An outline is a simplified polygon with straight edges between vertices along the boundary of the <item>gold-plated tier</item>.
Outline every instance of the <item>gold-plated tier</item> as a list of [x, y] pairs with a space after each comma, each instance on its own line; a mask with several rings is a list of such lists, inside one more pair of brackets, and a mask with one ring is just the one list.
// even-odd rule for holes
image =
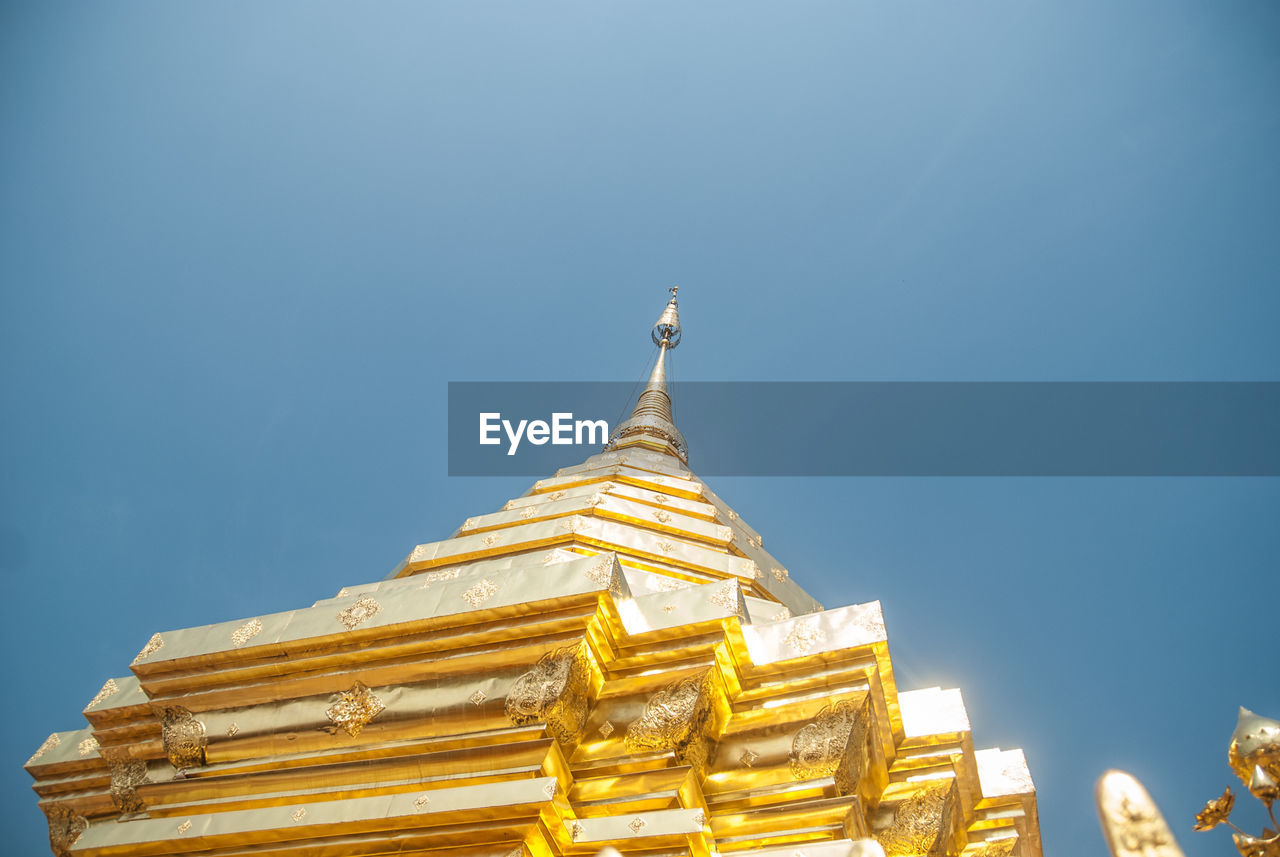
[[[627, 855], [943, 855], [1040, 857], [1035, 789], [1020, 751], [975, 750], [960, 691], [935, 688], [898, 692], [879, 602], [824, 610], [763, 547], [763, 539], [689, 471], [683, 456], [647, 443], [623, 444], [539, 482], [496, 512], [468, 518], [450, 539], [419, 546], [384, 580], [355, 584], [306, 608], [152, 635], [125, 676], [109, 679], [84, 710], [90, 728], [53, 734], [27, 763], [58, 855], [455, 855], [461, 857], [592, 855], [609, 846]], [[661, 342], [679, 331], [673, 301]]]

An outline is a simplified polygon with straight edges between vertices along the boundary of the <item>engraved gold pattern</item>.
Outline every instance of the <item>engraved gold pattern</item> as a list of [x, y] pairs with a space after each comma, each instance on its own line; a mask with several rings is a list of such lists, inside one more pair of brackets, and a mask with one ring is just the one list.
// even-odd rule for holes
[[786, 582], [789, 578], [789, 572], [784, 568], [776, 566], [771, 568], [771, 572], [776, 579], [780, 582]]
[[755, 761], [759, 758], [758, 754], [749, 748], [745, 748], [739, 758], [741, 764], [746, 767], [752, 767]]
[[584, 831], [581, 823], [577, 821], [573, 821], [570, 826], [570, 835], [572, 840], [576, 842], [580, 839]]
[[674, 550], [675, 546], [669, 541], [662, 541], [657, 543], [658, 549], [665, 555], [669, 555]]
[[699, 811], [692, 817], [692, 821], [699, 827], [705, 826], [706, 822], [706, 817], [705, 812]]
[[414, 806], [420, 811], [429, 805], [430, 799], [427, 794], [422, 794], [413, 801]]
[[533, 517], [537, 514], [537, 510], [532, 505], [522, 510], [519, 514], [521, 518], [526, 520]]
[[553, 501], [558, 501], [565, 496], [565, 491], [558, 491], [550, 494], [549, 499]]
[[616, 729], [610, 721], [606, 720], [601, 725], [598, 730], [599, 733], [602, 737], [607, 739]]
[[712, 603], [740, 618], [744, 617], [743, 603], [739, 597], [739, 583], [735, 580], [729, 580], [717, 588], [710, 598]]
[[361, 682], [356, 682], [350, 691], [341, 692], [338, 700], [326, 709], [326, 716], [336, 727], [346, 731], [349, 736], [354, 737], [358, 736], [366, 725], [385, 709], [384, 703]]
[[584, 645], [580, 645], [555, 650], [543, 655], [530, 670], [517, 678], [507, 696], [505, 704], [506, 716], [516, 726], [545, 721], [552, 736], [564, 746], [573, 744], [586, 725], [589, 664]]
[[625, 748], [632, 751], [673, 749], [677, 760], [700, 769], [706, 763], [707, 743], [702, 733], [711, 712], [710, 675], [709, 671], [678, 681], [655, 693], [649, 700], [642, 715], [629, 725], [624, 740]]
[[162, 637], [159, 633], [155, 633], [135, 658], [133, 663], [136, 664], [144, 660], [163, 647], [164, 642]]
[[945, 836], [943, 823], [953, 790], [951, 779], [929, 783], [895, 806], [892, 823], [876, 836], [886, 852], [886, 857], [904, 857], [908, 855], [932, 854], [936, 843]]
[[379, 613], [382, 608], [378, 601], [370, 597], [362, 597], [352, 604], [337, 614], [338, 621], [349, 630], [353, 630]]
[[498, 591], [497, 585], [487, 579], [482, 579], [462, 594], [461, 597], [474, 609], [478, 609]]
[[179, 835], [185, 834], [192, 826], [192, 822], [189, 820], [187, 820], [178, 825], [177, 830]]
[[146, 763], [138, 760], [109, 761], [111, 775], [109, 793], [117, 808], [123, 813], [141, 812], [146, 806], [136, 793], [136, 786], [147, 781], [148, 773]]
[[425, 589], [436, 582], [455, 579], [459, 577], [460, 570], [456, 568], [425, 573], [419, 576], [423, 582], [418, 589]]
[[238, 648], [243, 646], [263, 630], [263, 625], [259, 619], [255, 618], [238, 627], [232, 634], [231, 639], [234, 647]]
[[26, 764], [30, 765], [50, 750], [60, 745], [60, 737], [55, 733], [48, 736], [45, 740], [29, 759]]
[[621, 578], [612, 556], [606, 556], [601, 561], [586, 572], [586, 577], [599, 586], [607, 589], [615, 595], [621, 593]]
[[784, 639], [785, 643], [796, 651], [802, 654], [806, 653], [825, 640], [825, 634], [814, 620], [798, 621]]
[[557, 782], [553, 780], [546, 785], [543, 790], [548, 799], [554, 799], [558, 789]]
[[483, 542], [486, 546], [491, 546], [495, 544], [499, 541], [500, 537], [496, 534], [491, 534], [484, 537]]
[[78, 743], [77, 747], [78, 753], [81, 757], [87, 756], [95, 751], [99, 748], [99, 742], [95, 737], [89, 736]]
[[662, 510], [657, 510], [653, 513], [653, 517], [658, 521], [662, 523], [666, 523], [672, 520], [672, 516], [668, 513]]
[[230, 738], [234, 738], [240, 731], [240, 729], [236, 723], [232, 722], [226, 729], [226, 735]]
[[488, 698], [481, 690], [477, 690], [469, 697], [469, 701], [474, 705], [479, 706]]
[[88, 826], [88, 821], [65, 805], [55, 804], [45, 809], [49, 827], [49, 838], [53, 853], [59, 857], [69, 857], [70, 851]]
[[179, 770], [205, 765], [206, 730], [204, 724], [193, 716], [190, 711], [182, 707], [165, 708], [162, 717], [162, 739], [166, 754], [171, 764]]
[[291, 817], [294, 823], [301, 823], [307, 814], [307, 810], [305, 808], [301, 808], [292, 813]]
[[97, 693], [87, 705], [84, 710], [87, 711], [93, 708], [117, 692], [118, 686], [113, 679], [108, 679]]
[[796, 779], [808, 779], [833, 774], [840, 762], [847, 742], [860, 713], [859, 705], [849, 699], [823, 707], [814, 719], [799, 729], [793, 738], [789, 764], [792, 776]]
[[789, 608], [783, 607], [771, 617], [770, 621], [776, 622], [780, 621], [784, 621], [792, 618], [792, 614]]
[[660, 493], [656, 493], [651, 497], [654, 501], [660, 504], [664, 504], [668, 502], [669, 498], [665, 495]]
[[639, 817], [635, 817], [628, 825], [634, 834], [639, 834], [642, 829], [646, 826], [645, 820]]

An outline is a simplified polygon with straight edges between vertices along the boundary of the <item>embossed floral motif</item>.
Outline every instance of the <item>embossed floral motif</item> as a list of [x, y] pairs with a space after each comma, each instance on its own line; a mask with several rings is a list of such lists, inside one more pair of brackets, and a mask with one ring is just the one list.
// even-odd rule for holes
[[231, 635], [231, 640], [234, 647], [238, 648], [243, 646], [260, 633], [263, 629], [263, 625], [259, 619], [253, 618], [236, 629]]
[[84, 710], [87, 711], [93, 708], [114, 694], [118, 691], [118, 687], [114, 679], [108, 679], [97, 693], [86, 706]]
[[452, 568], [437, 571], [429, 572], [419, 575], [422, 582], [418, 589], [425, 589], [437, 582], [456, 579], [460, 574], [459, 568]]
[[635, 817], [628, 825], [634, 834], [639, 834], [642, 829], [648, 825], [643, 818]]
[[354, 737], [358, 736], [366, 725], [385, 709], [385, 704], [361, 682], [356, 682], [350, 691], [340, 692], [338, 700], [326, 709], [326, 715], [336, 728], [346, 731], [349, 736]]
[[225, 731], [228, 738], [234, 738], [240, 732], [240, 728], [235, 722], [231, 722]]
[[616, 595], [621, 592], [621, 579], [620, 574], [612, 556], [605, 556], [596, 564], [589, 569], [586, 573], [587, 578], [600, 587], [605, 588]]
[[84, 757], [89, 755], [97, 750], [100, 746], [98, 740], [93, 736], [89, 736], [78, 743], [77, 748], [79, 756]]
[[301, 823], [307, 814], [307, 810], [304, 808], [300, 808], [291, 814], [291, 818], [294, 823]]
[[782, 567], [775, 566], [771, 568], [772, 575], [780, 582], [786, 582], [789, 578], [789, 574], [788, 570]]
[[903, 855], [931, 854], [938, 840], [944, 837], [943, 824], [953, 792], [952, 780], [942, 780], [928, 784], [898, 804], [894, 809], [893, 819], [889, 827], [876, 835], [886, 853], [886, 857], [899, 857]]
[[649, 700], [642, 715], [630, 724], [625, 735], [625, 746], [632, 752], [644, 750], [673, 749], [677, 751], [677, 759], [682, 757], [692, 741], [696, 739], [710, 712], [710, 695], [707, 689], [710, 673], [704, 673], [674, 683], [655, 693]]
[[496, 534], [488, 534], [483, 539], [483, 543], [487, 546], [492, 546], [500, 541], [500, 536]]
[[353, 630], [379, 613], [382, 608], [378, 601], [370, 597], [362, 597], [352, 604], [337, 614], [338, 621], [349, 630]]
[[706, 817], [705, 812], [699, 811], [691, 818], [694, 824], [699, 827], [705, 826], [706, 822]]
[[664, 504], [668, 502], [670, 498], [666, 495], [661, 493], [654, 493], [652, 496], [653, 501], [660, 504]]
[[784, 606], [771, 617], [770, 621], [776, 622], [780, 621], [784, 621], [792, 618], [792, 614], [789, 608]]
[[845, 700], [823, 707], [811, 721], [799, 729], [793, 738], [789, 764], [792, 776], [797, 779], [806, 779], [833, 774], [839, 765], [852, 732], [860, 719], [866, 716], [863, 704], [865, 698], [859, 701]]
[[205, 764], [206, 731], [204, 724], [200, 721], [187, 709], [180, 706], [165, 708], [162, 717], [162, 739], [166, 754], [171, 764], [180, 770]]
[[469, 700], [473, 705], [480, 706], [488, 697], [480, 690], [476, 690], [469, 698]]
[[503, 511], [509, 511], [513, 509], [517, 504], [514, 499], [506, 502], [503, 506]]
[[494, 595], [499, 591], [497, 585], [487, 579], [482, 579], [463, 593], [461, 597], [474, 609], [478, 609]]
[[565, 495], [565, 491], [557, 491], [548, 495], [550, 500], [554, 502], [562, 499]]
[[45, 808], [49, 829], [49, 838], [53, 853], [59, 857], [70, 857], [70, 851], [88, 826], [88, 821], [63, 804], [55, 804]]
[[178, 834], [182, 835], [186, 833], [190, 830], [192, 826], [192, 822], [190, 820], [186, 820], [178, 825], [176, 829]]
[[658, 509], [653, 514], [654, 518], [661, 523], [667, 523], [672, 520], [672, 516], [664, 510]]
[[825, 635], [815, 620], [802, 620], [797, 622], [783, 640], [789, 647], [802, 654], [806, 653], [825, 640]]
[[429, 805], [430, 799], [427, 794], [420, 794], [413, 802], [413, 804], [417, 810], [421, 811]]
[[739, 758], [739, 762], [746, 767], [752, 767], [759, 757], [759, 754], [758, 754], [749, 748], [745, 748]]
[[585, 726], [587, 714], [588, 659], [582, 644], [563, 648], [544, 654], [529, 671], [517, 678], [506, 697], [505, 711], [509, 720], [515, 725], [526, 725], [544, 720], [550, 733], [563, 745], [572, 744]]
[[665, 614], [669, 614], [673, 612], [678, 608], [673, 604], [670, 603], [663, 605], [662, 609]]
[[146, 763], [139, 760], [109, 760], [110, 777], [109, 793], [117, 808], [123, 813], [140, 812], [146, 808], [136, 791], [136, 787], [148, 780], [148, 773]]
[[350, 593], [350, 587], [342, 587], [338, 592], [335, 597], [340, 598], [347, 597]]
[[577, 821], [573, 821], [570, 825], [570, 834], [572, 841], [578, 841], [583, 834], [584, 830], [583, 825]]
[[607, 720], [602, 723], [598, 729], [599, 734], [606, 739], [615, 731], [615, 728], [610, 721]]
[[537, 509], [532, 506], [526, 506], [519, 514], [520, 518], [527, 520], [533, 517], [537, 514]]
[[745, 616], [742, 600], [739, 596], [739, 583], [735, 580], [730, 580], [717, 587], [710, 599], [713, 604], [741, 618]]
[[674, 550], [675, 546], [669, 541], [661, 541], [657, 543], [658, 549], [665, 555], [669, 555]]
[[29, 759], [26, 764], [29, 765], [36, 761], [48, 751], [59, 746], [61, 741], [57, 733], [52, 733], [45, 740]]
[[476, 526], [476, 520], [473, 518], [467, 518], [460, 527], [460, 531], [466, 531], [472, 529]]
[[556, 781], [552, 780], [545, 786], [543, 790], [549, 800], [554, 798], [558, 790], [558, 785]]
[[144, 660], [162, 648], [164, 644], [164, 640], [159, 633], [155, 633], [135, 658], [133, 663], [136, 664]]

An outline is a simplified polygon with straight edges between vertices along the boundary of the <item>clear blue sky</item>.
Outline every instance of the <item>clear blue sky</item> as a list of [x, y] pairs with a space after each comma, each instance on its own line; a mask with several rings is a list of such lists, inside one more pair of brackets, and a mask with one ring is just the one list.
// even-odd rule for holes
[[[0, 5], [0, 490], [6, 692], [0, 775], [5, 834], [11, 853], [39, 853], [46, 836], [22, 763], [50, 731], [83, 726], [80, 710], [108, 676], [120, 675], [152, 632], [292, 608], [386, 574], [405, 552], [526, 490], [526, 480], [446, 478], [443, 405], [448, 380], [632, 380], [650, 351], [646, 335], [670, 285], [681, 284], [683, 380], [1280, 380], [1280, 6], [1263, 2], [540, 3], [7, 3]], [[1049, 854], [1102, 854], [1090, 791], [1104, 767], [1123, 766], [1148, 782], [1191, 857], [1225, 854], [1225, 834], [1192, 834], [1190, 815], [1231, 780], [1224, 753], [1238, 703], [1280, 716], [1273, 596], [1280, 545], [1280, 483], [1266, 479], [722, 479], [713, 484], [811, 591], [828, 605], [882, 599], [901, 686], [963, 687], [979, 746], [1024, 746], [1034, 770]]]

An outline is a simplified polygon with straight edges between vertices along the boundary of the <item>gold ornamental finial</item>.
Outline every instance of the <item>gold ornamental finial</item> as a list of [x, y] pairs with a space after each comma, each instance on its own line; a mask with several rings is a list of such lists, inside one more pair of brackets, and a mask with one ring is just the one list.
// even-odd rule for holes
[[669, 287], [671, 297], [651, 331], [651, 339], [659, 350], [657, 361], [629, 419], [618, 425], [605, 448], [606, 451], [633, 446], [640, 446], [677, 457], [684, 464], [688, 463], [687, 448], [683, 436], [675, 426], [667, 384], [666, 368], [667, 352], [679, 345], [682, 335], [676, 296], [679, 287]]

